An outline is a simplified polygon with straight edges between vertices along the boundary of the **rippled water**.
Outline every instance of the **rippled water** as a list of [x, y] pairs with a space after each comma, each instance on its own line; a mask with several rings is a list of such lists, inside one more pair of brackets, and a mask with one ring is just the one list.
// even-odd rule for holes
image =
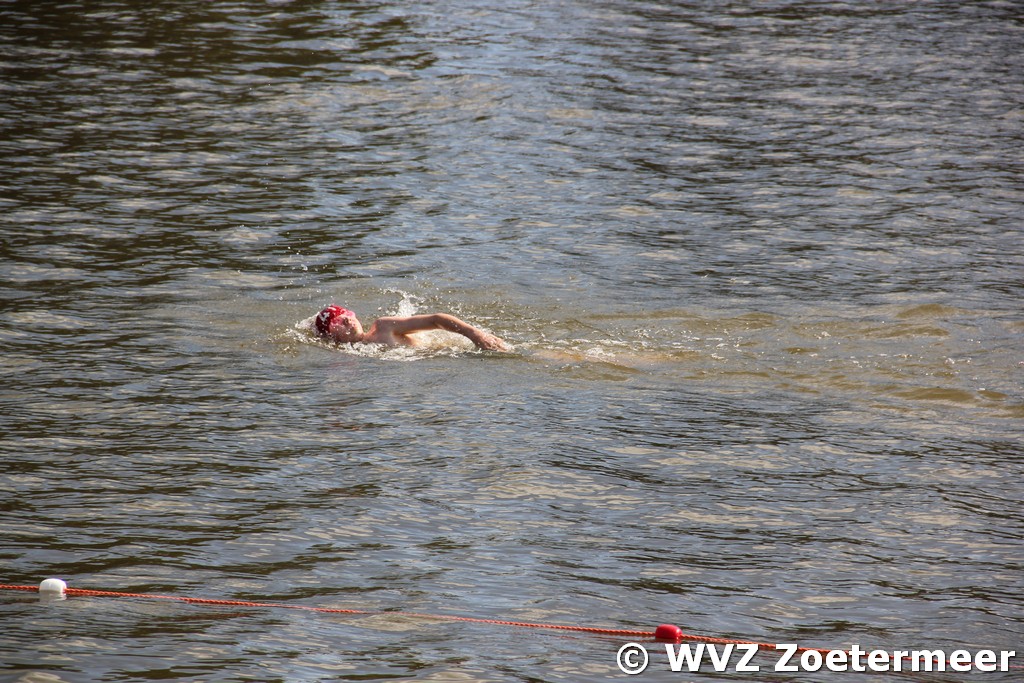
[[[103, 2], [0, 2], [0, 370], [0, 584], [32, 584], [59, 575], [73, 587], [645, 630], [669, 621], [692, 633], [823, 647], [1022, 649], [1024, 335], [1024, 175], [1024, 17], [1015, 3], [639, 2]], [[380, 615], [356, 616], [82, 597], [54, 603], [11, 591], [0, 596], [0, 679], [13, 681], [184, 680], [326, 681], [330, 680], [569, 681], [618, 679], [616, 638]], [[368, 319], [383, 314], [450, 311], [511, 341], [514, 354], [481, 353], [444, 340], [419, 351], [335, 348], [312, 340], [302, 323], [332, 300]], [[684, 680], [655, 654], [644, 680]], [[770, 673], [770, 680], [833, 681], [855, 675]], [[692, 679], [757, 679], [705, 670]]]

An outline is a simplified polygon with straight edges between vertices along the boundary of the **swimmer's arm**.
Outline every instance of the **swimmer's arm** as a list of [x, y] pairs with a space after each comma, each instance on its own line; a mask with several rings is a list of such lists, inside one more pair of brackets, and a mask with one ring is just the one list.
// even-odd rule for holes
[[379, 327], [399, 336], [404, 336], [415, 332], [441, 329], [461, 335], [467, 338], [479, 348], [487, 350], [507, 351], [511, 348], [501, 339], [451, 315], [442, 313], [436, 314], [419, 315], [401, 318], [381, 318], [376, 323]]

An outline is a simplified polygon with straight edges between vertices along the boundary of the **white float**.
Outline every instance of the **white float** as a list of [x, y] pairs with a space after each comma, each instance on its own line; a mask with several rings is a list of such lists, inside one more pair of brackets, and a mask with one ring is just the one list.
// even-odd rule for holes
[[64, 598], [67, 585], [65, 581], [57, 578], [49, 578], [42, 581], [39, 586], [38, 590], [41, 596], [52, 598]]

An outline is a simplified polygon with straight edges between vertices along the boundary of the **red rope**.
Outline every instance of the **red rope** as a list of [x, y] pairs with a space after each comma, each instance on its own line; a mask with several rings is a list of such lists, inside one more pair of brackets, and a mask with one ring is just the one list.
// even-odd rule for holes
[[[635, 638], [661, 638], [658, 632], [622, 629], [611, 629], [570, 625], [501, 620], [462, 616], [405, 612], [401, 611], [389, 612], [307, 606], [234, 600], [215, 599], [82, 589], [67, 587], [63, 592], [69, 596], [115, 597], [170, 600], [192, 604], [265, 608], [281, 608], [323, 613], [400, 616], [422, 619], [440, 620], [553, 630]], [[774, 644], [681, 633], [674, 626], [672, 630], [674, 640], [721, 644], [754, 645], [759, 649], [773, 651], [780, 649]], [[12, 585], [0, 585], [0, 590], [10, 590], [38, 592], [38, 586]], [[825, 648], [797, 647], [796, 652], [814, 651], [825, 655], [836, 650]]]
[[[460, 616], [404, 612], [387, 612], [352, 609], [329, 608], [289, 604], [202, 598], [82, 589], [67, 587], [64, 592], [69, 596], [114, 597], [170, 600], [194, 604], [267, 608], [276, 608], [291, 609], [325, 613], [401, 616], [415, 618], [491, 624], [532, 628], [541, 628], [609, 635], [636, 637], [652, 637], [652, 632], [620, 629], [607, 629], [568, 625], [511, 621]], [[15, 590], [37, 592], [37, 586], [0, 585], [0, 590]]]

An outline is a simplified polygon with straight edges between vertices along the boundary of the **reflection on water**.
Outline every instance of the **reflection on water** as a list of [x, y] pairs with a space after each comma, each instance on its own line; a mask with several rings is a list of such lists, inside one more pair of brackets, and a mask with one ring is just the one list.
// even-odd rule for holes
[[[1021, 124], [1022, 25], [1010, 4], [602, 3], [212, 3], [106, 1], [0, 4], [0, 250], [0, 489], [3, 583], [30, 584], [54, 575], [81, 587], [637, 629], [675, 621], [686, 631], [816, 646], [1012, 648], [1019, 641], [1022, 373]], [[20, 679], [327, 680], [608, 680], [619, 640], [387, 617], [344, 617], [79, 598], [44, 605], [31, 595], [1, 595], [3, 673]], [[513, 354], [483, 353], [441, 336], [422, 349], [327, 346], [307, 333], [309, 318], [332, 300], [372, 317], [448, 311], [511, 341]], [[806, 673], [778, 680], [835, 680], [843, 676]], [[651, 680], [677, 680], [657, 661]]]

